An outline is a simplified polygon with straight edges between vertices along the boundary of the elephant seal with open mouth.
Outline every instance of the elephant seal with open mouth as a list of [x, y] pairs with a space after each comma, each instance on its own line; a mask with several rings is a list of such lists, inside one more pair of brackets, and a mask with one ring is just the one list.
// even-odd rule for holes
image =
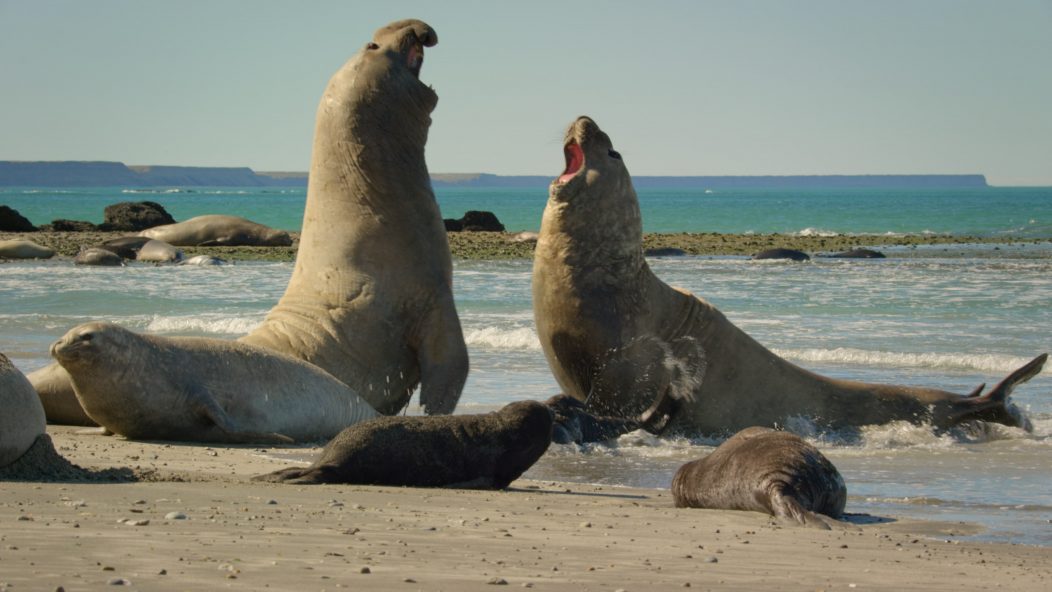
[[319, 366], [354, 389], [382, 414], [393, 414], [405, 407], [419, 383], [420, 401], [428, 414], [453, 412], [468, 374], [468, 355], [452, 294], [452, 261], [440, 211], [431, 188], [423, 151], [438, 95], [418, 78], [425, 49], [438, 43], [433, 28], [418, 20], [403, 20], [380, 29], [365, 47], [333, 75], [318, 107], [306, 206], [296, 265], [285, 294], [260, 327], [240, 341], [287, 353]]
[[734, 325], [714, 306], [690, 293], [670, 287], [652, 273], [643, 255], [641, 214], [628, 170], [609, 138], [593, 120], [582, 116], [569, 127], [564, 145], [566, 171], [552, 183], [535, 254], [533, 277], [533, 303], [537, 332], [552, 371], [563, 392], [586, 403], [591, 412], [633, 418], [664, 395], [680, 401], [668, 426], [681, 432], [710, 434], [729, 433], [754, 425], [775, 427], [794, 417], [808, 417], [831, 429], [903, 420], [945, 428], [968, 420], [983, 420], [1031, 429], [1028, 419], [1008, 398], [1014, 388], [1039, 373], [1048, 356], [1041, 354], [982, 396], [982, 387], [964, 396], [936, 389], [873, 384], [826, 378], [803, 369], [777, 356]]

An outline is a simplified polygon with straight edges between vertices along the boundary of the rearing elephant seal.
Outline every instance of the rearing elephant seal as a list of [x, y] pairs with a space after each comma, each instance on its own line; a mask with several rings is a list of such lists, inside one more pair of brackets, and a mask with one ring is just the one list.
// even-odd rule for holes
[[403, 20], [376, 31], [373, 40], [332, 76], [318, 108], [304, 221], [295, 268], [285, 294], [260, 327], [240, 340], [295, 356], [319, 366], [354, 389], [381, 413], [392, 414], [406, 406], [414, 389], [421, 384], [420, 402], [428, 414], [453, 412], [468, 372], [468, 356], [452, 294], [452, 263], [442, 218], [431, 188], [423, 151], [437, 95], [418, 79], [424, 48], [437, 44], [436, 32], [420, 20]]
[[138, 334], [113, 324], [96, 322], [75, 327], [51, 346], [51, 353], [69, 374], [78, 399], [89, 416], [110, 431], [134, 439], [218, 442], [269, 442], [314, 441], [329, 438], [355, 423], [379, 416], [348, 387], [320, 369], [293, 357], [233, 341], [193, 337], [172, 337]]
[[829, 528], [828, 522], [820, 514], [836, 519], [843, 515], [847, 494], [843, 479], [833, 464], [813, 446], [794, 434], [761, 427], [751, 427], [738, 432], [706, 457], [683, 465], [675, 474], [671, 489], [676, 507], [759, 511], [807, 525]]
[[596, 413], [632, 418], [666, 394], [680, 401], [669, 427], [692, 433], [727, 433], [754, 425], [775, 426], [800, 415], [834, 428], [905, 420], [945, 427], [976, 418], [1029, 429], [1027, 418], [1007, 399], [1013, 388], [1039, 373], [1048, 356], [1043, 353], [984, 395], [963, 396], [935, 389], [871, 384], [822, 377], [781, 359], [736, 327], [711, 304], [687, 292], [669, 287], [651, 272], [643, 255], [641, 215], [630, 175], [607, 135], [589, 118], [583, 116], [569, 127], [564, 146], [566, 171], [552, 183], [535, 254], [533, 277], [533, 302], [537, 332], [552, 371], [563, 392], [584, 402]]
[[534, 401], [519, 401], [488, 414], [435, 417], [383, 417], [347, 428], [327, 444], [313, 464], [306, 468], [289, 468], [253, 478], [257, 480], [302, 484], [341, 483], [408, 486], [504, 489], [542, 456], [551, 442], [553, 416], [547, 405]]

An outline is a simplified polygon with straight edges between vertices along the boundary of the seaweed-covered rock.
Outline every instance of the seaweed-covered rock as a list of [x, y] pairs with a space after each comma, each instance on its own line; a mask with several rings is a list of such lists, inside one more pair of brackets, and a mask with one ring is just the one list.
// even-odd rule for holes
[[87, 221], [60, 219], [56, 219], [49, 224], [43, 225], [40, 229], [45, 231], [62, 232], [92, 232], [100, 229], [94, 224]]
[[17, 211], [5, 205], [0, 205], [0, 231], [9, 232], [33, 232], [38, 229]]
[[139, 231], [165, 224], [174, 224], [175, 220], [159, 203], [149, 201], [141, 202], [121, 202], [107, 206], [104, 211], [104, 222], [99, 227], [103, 230], [128, 231]]

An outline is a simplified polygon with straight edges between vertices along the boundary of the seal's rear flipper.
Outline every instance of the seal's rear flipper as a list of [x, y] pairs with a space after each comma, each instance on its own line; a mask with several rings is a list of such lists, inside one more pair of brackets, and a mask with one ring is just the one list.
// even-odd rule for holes
[[279, 433], [252, 432], [240, 430], [232, 421], [225, 411], [211, 395], [206, 390], [191, 390], [187, 398], [196, 414], [205, 422], [214, 424], [224, 434], [224, 441], [232, 443], [252, 443], [289, 444], [296, 443], [294, 439]]
[[301, 477], [310, 470], [306, 468], [286, 468], [266, 474], [254, 476], [250, 479], [253, 481], [266, 482], [286, 482]]
[[1034, 428], [1024, 414], [1013, 405], [1008, 400], [1015, 387], [1028, 381], [1040, 373], [1048, 358], [1048, 353], [1043, 353], [1013, 372], [984, 395], [979, 395], [982, 385], [970, 394], [959, 399], [949, 414], [947, 427], [971, 420], [983, 420], [1021, 428], [1029, 432]]

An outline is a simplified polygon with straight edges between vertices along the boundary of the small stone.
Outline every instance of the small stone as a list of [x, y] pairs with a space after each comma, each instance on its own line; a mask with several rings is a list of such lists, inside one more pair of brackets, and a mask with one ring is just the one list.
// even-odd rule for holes
[[590, 522], [583, 522], [578, 525], [582, 528], [590, 528], [592, 527], [592, 523]]
[[166, 514], [164, 519], [171, 520], [187, 520], [187, 515], [181, 512], [174, 511]]
[[709, 563], [717, 563], [719, 559], [714, 556], [710, 556], [706, 558], [705, 557], [704, 562]]
[[113, 578], [107, 581], [107, 585], [125, 586], [130, 586], [131, 582], [124, 578]]
[[158, 573], [158, 575], [167, 575], [167, 570], [165, 569], [161, 569]]
[[361, 530], [355, 527], [351, 527], [343, 531], [342, 534], [351, 535], [353, 535], [359, 532]]
[[276, 505], [278, 504], [277, 500], [273, 499], [271, 499], [266, 502], [267, 505]]
[[506, 585], [509, 583], [504, 578], [498, 577], [494, 577], [487, 581], [487, 584], [492, 585]]
[[367, 566], [360, 568], [360, 573], [363, 574], [369, 574], [371, 573], [371, 569]]
[[411, 578], [404, 578], [403, 582], [406, 583], [417, 583], [415, 579]]

